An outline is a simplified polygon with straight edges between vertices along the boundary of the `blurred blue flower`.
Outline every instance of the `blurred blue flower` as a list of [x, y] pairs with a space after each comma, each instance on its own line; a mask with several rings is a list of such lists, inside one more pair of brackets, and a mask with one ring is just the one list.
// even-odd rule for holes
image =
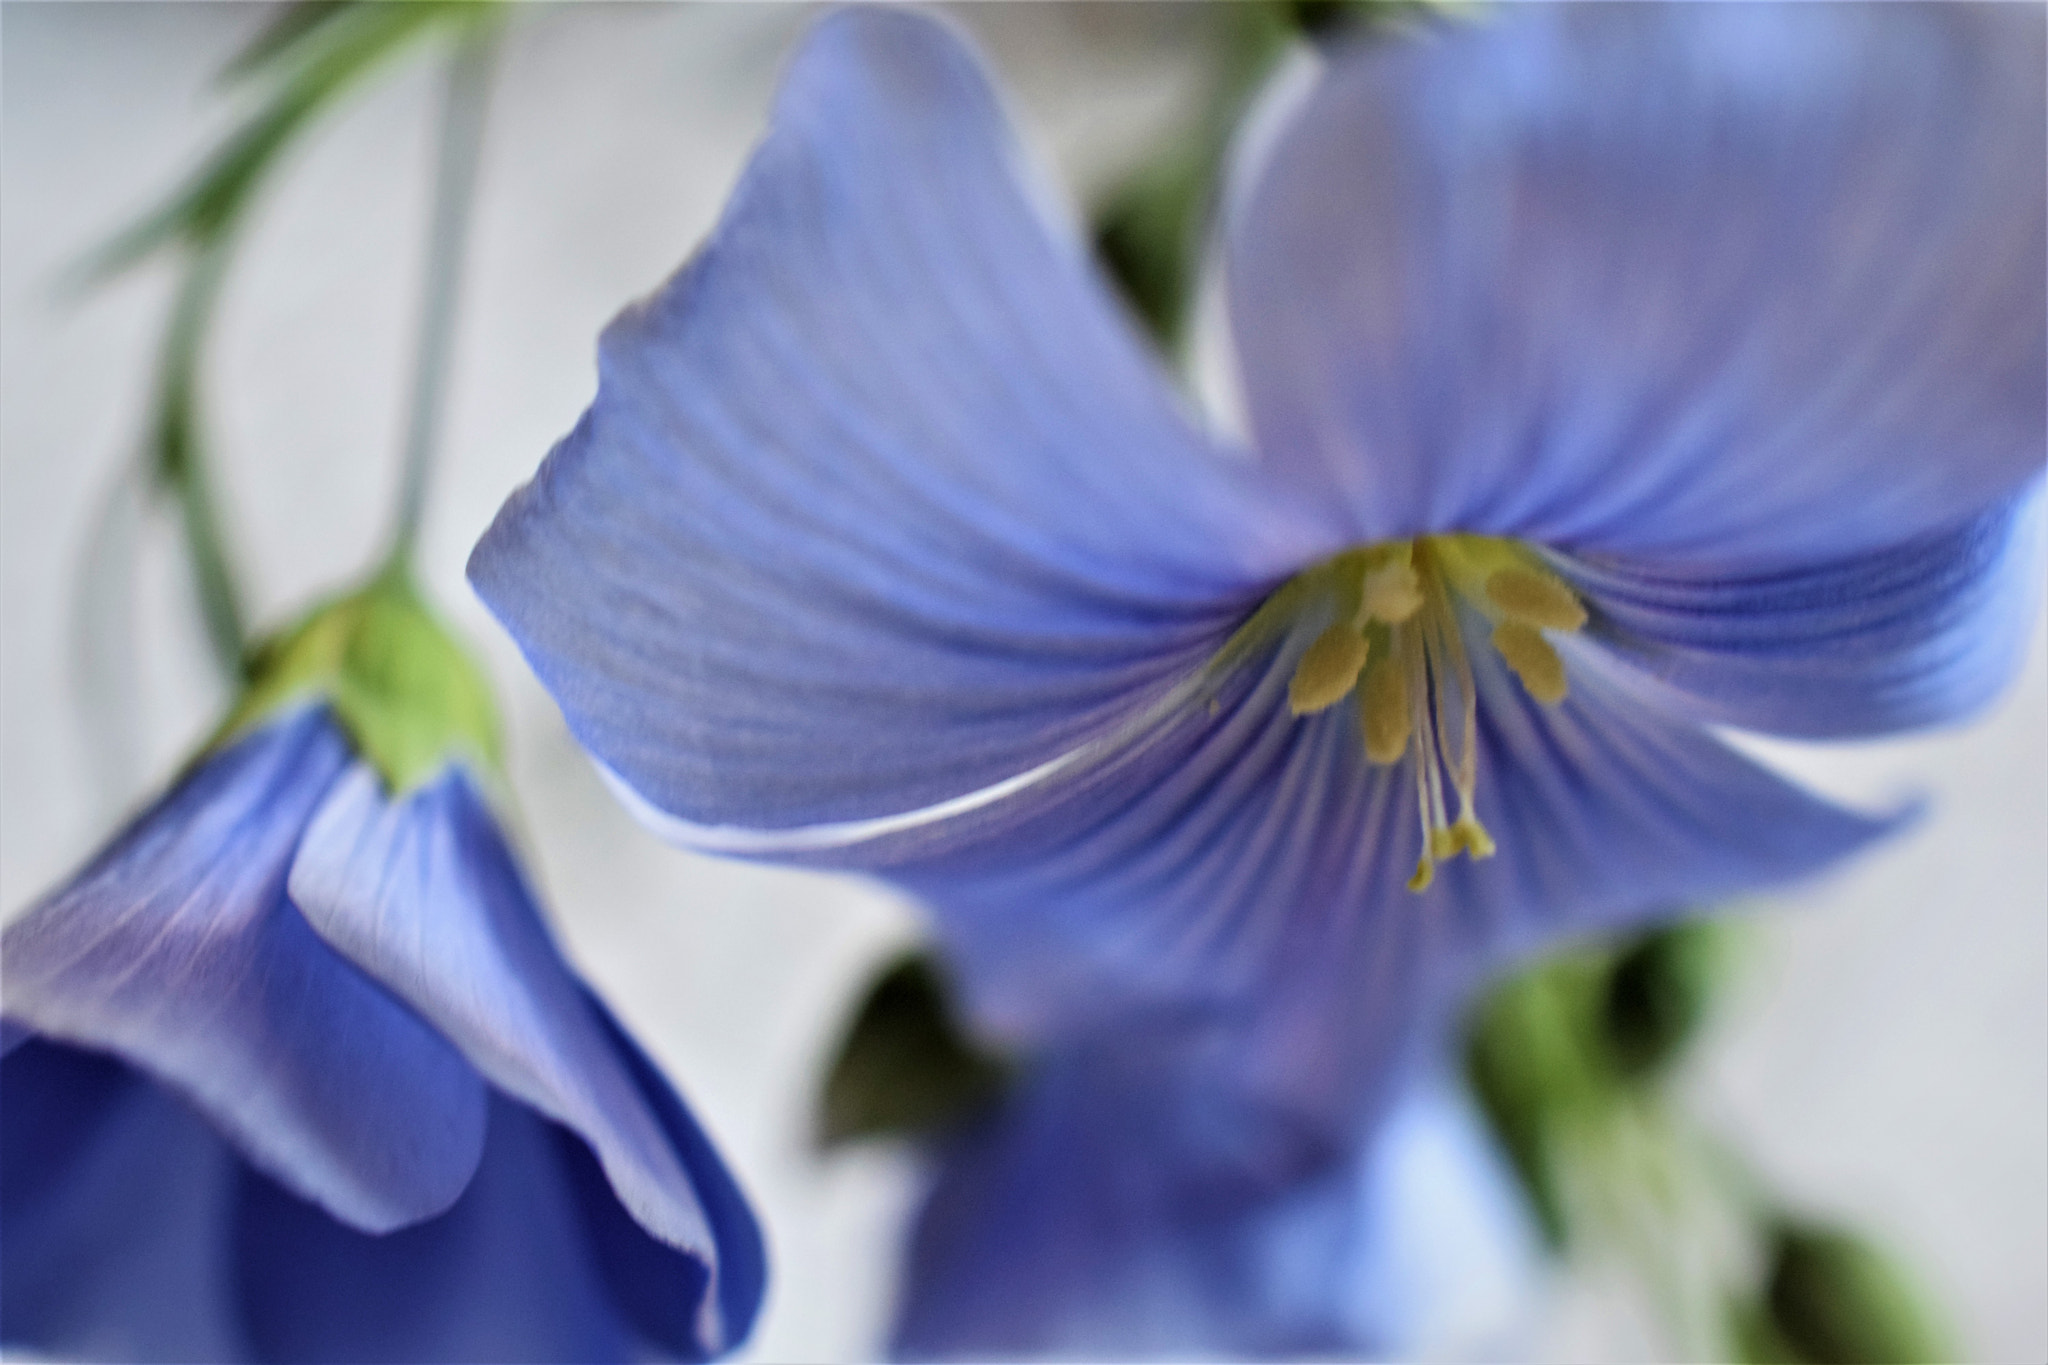
[[[301, 697], [233, 729], [67, 885], [30, 910], [2, 938], [6, 1054], [0, 1070], [0, 1337], [13, 1346], [100, 1359], [285, 1360], [589, 1360], [716, 1356], [746, 1335], [764, 1287], [761, 1236], [737, 1187], [671, 1087], [561, 958], [473, 775], [431, 713], [390, 693], [366, 695], [357, 603], [344, 602], [293, 638], [359, 645], [324, 696]], [[383, 682], [407, 678], [417, 697], [433, 692], [444, 657], [386, 629]], [[429, 757], [412, 782], [394, 783], [363, 751]], [[284, 691], [306, 680], [283, 659]]]
[[1448, 1077], [1430, 1070], [1408, 1083], [1371, 1141], [1298, 1170], [1279, 1167], [1220, 1115], [1216, 1079], [1175, 1040], [1146, 1036], [1063, 1048], [1037, 1066], [997, 1112], [948, 1141], [910, 1242], [891, 1353], [901, 1359], [1109, 1356], [1115, 1358], [1511, 1358], [1528, 1321], [1538, 1277], [1538, 1243], [1507, 1169]]
[[977, 61], [943, 24], [902, 12], [847, 10], [822, 21], [792, 64], [768, 133], [712, 237], [673, 279], [607, 329], [596, 401], [476, 547], [469, 573], [628, 802], [659, 830], [697, 848], [882, 873], [928, 901], [981, 1026], [1045, 1047], [1151, 1002], [1219, 1012], [1252, 1087], [1316, 1131], [1359, 1135], [1414, 1027], [1492, 961], [1549, 937], [1812, 872], [1896, 826], [1822, 803], [1738, 754], [1710, 726], [1814, 738], [1873, 735], [1952, 720], [1985, 703], [2009, 677], [2037, 600], [2044, 414], [2043, 12], [2032, 6], [1530, 6], [1400, 43], [1332, 50], [1302, 97], [1239, 147], [1220, 244], [1251, 450], [1194, 423], [1026, 169]]

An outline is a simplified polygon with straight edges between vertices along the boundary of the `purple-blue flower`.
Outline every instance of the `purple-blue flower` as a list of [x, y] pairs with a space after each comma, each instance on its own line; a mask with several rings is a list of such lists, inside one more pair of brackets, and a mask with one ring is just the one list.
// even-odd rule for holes
[[1087, 1029], [1145, 999], [1246, 1012], [1246, 1053], [1276, 1095], [1327, 1109], [1354, 1063], [1288, 1041], [1307, 1029], [1352, 1051], [1393, 1050], [1380, 1026], [1545, 936], [1810, 873], [1896, 825], [1828, 806], [1737, 754], [1712, 725], [1807, 737], [1871, 736], [1960, 718], [2006, 681], [2036, 601], [2044, 436], [2043, 15], [2033, 6], [1530, 6], [1394, 44], [1336, 49], [1277, 133], [1245, 149], [1227, 197], [1221, 253], [1251, 449], [1206, 433], [1188, 414], [1025, 167], [978, 62], [943, 24], [902, 12], [848, 10], [820, 23], [792, 64], [767, 135], [713, 235], [675, 277], [606, 330], [597, 400], [483, 537], [469, 573], [626, 799], [659, 830], [698, 848], [885, 874], [929, 902], [980, 1023], [1035, 1042]]
[[[283, 1360], [588, 1360], [716, 1356], [745, 1337], [764, 1287], [761, 1236], [738, 1188], [670, 1085], [559, 955], [476, 775], [489, 767], [439, 728], [467, 693], [410, 634], [418, 618], [375, 591], [314, 617], [299, 664], [340, 640], [347, 659], [310, 692], [288, 649], [278, 677], [295, 699], [271, 709], [261, 678], [251, 695], [257, 714], [237, 724], [75, 878], [10, 926], [2, 940], [7, 1053], [0, 1067], [0, 1339], [46, 1352], [106, 1359]], [[394, 756], [426, 763], [401, 783], [384, 769]], [[357, 629], [386, 607], [401, 629]]]
[[1368, 1142], [1305, 1156], [1244, 1125], [1228, 1100], [1229, 1081], [1208, 1071], [1199, 1031], [1162, 1037], [1144, 1031], [1062, 1048], [1039, 1062], [995, 1112], [941, 1143], [937, 1176], [913, 1227], [894, 1324], [891, 1354], [900, 1359], [1117, 1358], [1506, 1358], [1533, 1296], [1536, 1238], [1504, 1163], [1444, 1075], [1430, 1070], [1410, 1080]]

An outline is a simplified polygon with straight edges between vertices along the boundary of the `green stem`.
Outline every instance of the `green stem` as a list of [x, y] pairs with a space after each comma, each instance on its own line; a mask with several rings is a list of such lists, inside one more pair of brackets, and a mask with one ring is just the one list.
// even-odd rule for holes
[[441, 123], [433, 214], [429, 234], [426, 280], [418, 336], [413, 388], [388, 567], [398, 571], [411, 560], [422, 518], [427, 484], [439, 443], [460, 283], [486, 115], [491, 67], [496, 45], [496, 25], [484, 25], [460, 43], [451, 59]]
[[154, 475], [177, 501], [208, 638], [218, 667], [229, 680], [243, 678], [247, 640], [241, 594], [215, 500], [201, 431], [199, 377], [203, 345], [220, 292], [230, 251], [230, 235], [223, 232], [196, 245], [176, 301], [164, 343], [152, 444]]

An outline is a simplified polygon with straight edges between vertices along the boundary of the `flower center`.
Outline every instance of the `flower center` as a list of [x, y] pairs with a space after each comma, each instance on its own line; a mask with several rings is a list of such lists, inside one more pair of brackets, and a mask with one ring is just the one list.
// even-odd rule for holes
[[[1496, 845], [1475, 813], [1477, 692], [1454, 602], [1463, 601], [1493, 623], [1490, 643], [1534, 699], [1556, 705], [1568, 692], [1563, 664], [1544, 631], [1577, 632], [1588, 618], [1576, 594], [1525, 545], [1502, 539], [1458, 534], [1378, 544], [1338, 555], [1303, 576], [1323, 578], [1338, 601], [1338, 618], [1303, 652], [1289, 685], [1289, 705], [1296, 716], [1321, 711], [1356, 693], [1367, 758], [1390, 767], [1412, 751], [1423, 848], [1409, 889], [1419, 892], [1431, 884], [1436, 863], [1466, 853], [1476, 860], [1492, 856]], [[1457, 814], [1448, 815], [1454, 793]]]

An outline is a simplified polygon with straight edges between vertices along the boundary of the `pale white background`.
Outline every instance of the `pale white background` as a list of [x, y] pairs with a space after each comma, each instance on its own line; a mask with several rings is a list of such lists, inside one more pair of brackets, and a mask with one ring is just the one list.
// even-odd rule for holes
[[[892, 1234], [916, 1180], [907, 1155], [877, 1147], [822, 1165], [807, 1151], [810, 1099], [848, 999], [880, 958], [916, 934], [915, 910], [873, 885], [712, 861], [661, 847], [614, 807], [511, 646], [463, 586], [461, 563], [495, 508], [591, 397], [595, 332], [622, 303], [659, 283], [710, 225], [760, 126], [780, 59], [808, 16], [796, 7], [589, 6], [525, 15], [500, 71], [456, 358], [447, 454], [432, 491], [423, 559], [444, 604], [486, 654], [504, 696], [529, 854], [573, 954], [677, 1078], [757, 1199], [771, 1235], [776, 1277], [751, 1357], [770, 1361], [872, 1356], [887, 1312]], [[1871, 805], [1925, 790], [1935, 813], [1917, 832], [1768, 914], [1732, 1010], [1694, 1081], [1698, 1106], [1818, 1209], [1853, 1215], [1903, 1248], [1954, 1309], [1972, 1355], [1997, 1362], [2048, 1357], [2048, 678], [2038, 630], [2020, 687], [1970, 729], [1876, 747], [1771, 751], [1828, 790]], [[143, 536], [132, 727], [140, 743], [124, 772], [95, 766], [75, 692], [71, 591], [94, 512], [136, 439], [170, 276], [153, 269], [80, 301], [58, 289], [65, 264], [168, 187], [239, 110], [208, 79], [264, 17], [254, 6], [6, 5], [0, 12], [5, 198], [0, 200], [0, 911], [11, 917], [75, 865], [208, 728], [222, 699], [200, 649], [171, 535], [160, 525]], [[229, 287], [209, 388], [232, 525], [268, 625], [361, 569], [381, 535], [400, 425], [420, 263], [435, 72], [415, 61], [324, 125], [261, 208]], [[1087, 193], [1130, 164], [1190, 96], [1191, 17], [1148, 6], [1055, 10], [985, 5], [962, 15], [990, 48], [1028, 130], [1070, 192]], [[1653, 1358], [1657, 1341], [1597, 1272], [1563, 1283], [1539, 1325], [1537, 1349], [1560, 1360]]]

